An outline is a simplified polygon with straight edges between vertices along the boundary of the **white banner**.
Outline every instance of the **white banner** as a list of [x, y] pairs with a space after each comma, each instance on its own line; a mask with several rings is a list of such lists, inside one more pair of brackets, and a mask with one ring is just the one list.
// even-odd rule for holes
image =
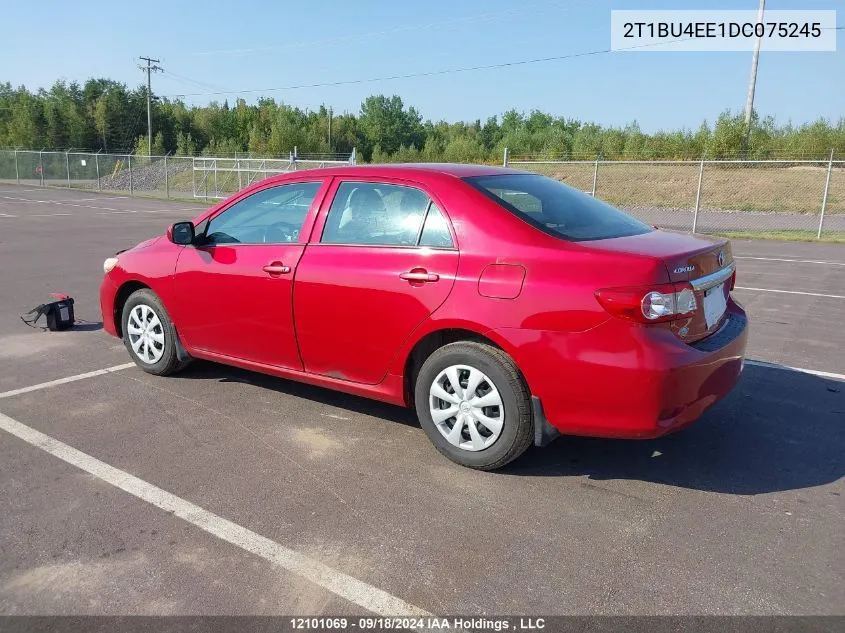
[[752, 10], [611, 10], [611, 49], [615, 51], [665, 52], [670, 51], [752, 51], [757, 36], [761, 38], [761, 51], [836, 51], [836, 10], [767, 10], [758, 22], [758, 11]]

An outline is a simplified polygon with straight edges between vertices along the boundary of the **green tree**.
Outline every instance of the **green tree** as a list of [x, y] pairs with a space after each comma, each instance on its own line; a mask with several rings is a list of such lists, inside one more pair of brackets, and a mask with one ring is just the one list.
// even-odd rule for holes
[[[744, 130], [744, 116], [740, 113], [735, 115], [727, 110], [720, 114], [716, 122], [713, 134], [707, 146], [707, 157], [713, 159], [737, 158], [742, 149], [742, 142]], [[752, 119], [752, 126], [754, 123], [755, 115]]]
[[177, 133], [176, 155], [183, 156], [193, 156], [197, 154], [197, 147], [190, 132], [186, 133], [181, 131]]
[[[337, 151], [346, 155], [356, 148], [361, 159], [384, 161], [500, 161], [505, 147], [515, 156], [593, 159], [599, 153], [606, 159], [666, 159], [733, 158], [741, 154], [745, 121], [741, 112], [722, 111], [712, 127], [705, 121], [696, 129], [668, 129], [646, 134], [635, 121], [625, 127], [609, 127], [534, 110], [527, 114], [513, 109], [497, 116], [465, 122], [425, 121], [413, 107], [407, 107], [399, 96], [374, 95], [365, 99], [358, 114], [345, 113], [332, 116], [330, 146], [328, 108], [324, 105], [315, 110], [304, 110], [264, 97], [252, 105], [243, 99], [188, 106], [182, 101], [156, 97], [152, 99], [153, 154], [175, 152], [181, 155], [230, 155], [247, 151], [256, 156], [288, 155], [296, 146], [299, 155]], [[103, 78], [91, 78], [82, 85], [58, 80], [51, 87], [34, 92], [0, 82], [0, 146], [37, 149], [89, 149], [118, 153], [130, 151], [146, 154], [146, 85], [131, 90], [124, 84]], [[845, 117], [835, 123], [822, 119], [801, 124], [779, 123], [772, 117], [762, 117], [754, 112], [747, 151], [749, 158], [805, 158], [824, 160], [833, 148], [837, 157], [845, 156]]]
[[362, 104], [359, 125], [364, 141], [362, 149], [364, 156], [368, 159], [374, 147], [379, 146], [380, 150], [389, 154], [396, 152], [401, 145], [419, 147], [425, 143], [425, 135], [421, 116], [413, 107], [405, 109], [401, 98], [397, 94], [389, 98], [382, 95], [376, 95], [367, 98]]
[[150, 155], [155, 156], [162, 156], [166, 154], [168, 150], [165, 150], [163, 132], [158, 132], [154, 137], [152, 151], [149, 150], [148, 136], [146, 135], [139, 136], [136, 141], [133, 154], [140, 156], [146, 156]]

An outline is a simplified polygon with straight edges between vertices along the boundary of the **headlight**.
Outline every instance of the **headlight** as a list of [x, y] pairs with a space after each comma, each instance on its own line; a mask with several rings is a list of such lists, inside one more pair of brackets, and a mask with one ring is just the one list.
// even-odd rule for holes
[[104, 273], [108, 273], [117, 265], [119, 261], [117, 257], [110, 257], [105, 260], [103, 266]]

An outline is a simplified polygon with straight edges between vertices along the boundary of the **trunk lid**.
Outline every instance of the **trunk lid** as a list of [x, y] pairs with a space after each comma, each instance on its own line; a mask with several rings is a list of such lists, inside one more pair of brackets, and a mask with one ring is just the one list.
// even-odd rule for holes
[[598, 250], [660, 259], [666, 267], [668, 281], [675, 283], [689, 282], [695, 295], [697, 308], [692, 316], [654, 325], [670, 328], [680, 339], [690, 343], [703, 339], [720, 328], [725, 318], [727, 301], [731, 288], [734, 263], [730, 242], [726, 239], [656, 230], [645, 234], [590, 242], [589, 247]]

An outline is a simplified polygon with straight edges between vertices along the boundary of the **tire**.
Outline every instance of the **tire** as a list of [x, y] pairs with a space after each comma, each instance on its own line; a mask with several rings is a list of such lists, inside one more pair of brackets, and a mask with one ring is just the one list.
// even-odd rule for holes
[[[436, 448], [447, 457], [460, 465], [479, 470], [496, 470], [523, 454], [533, 442], [534, 424], [529, 391], [518, 369], [512, 359], [500, 349], [485, 344], [467, 341], [448, 344], [438, 349], [427, 358], [417, 374], [415, 384], [415, 405], [420, 424]], [[458, 394], [452, 385], [456, 377], [463, 393]], [[479, 408], [469, 402], [483, 403]], [[475, 386], [471, 394], [464, 391]], [[456, 413], [453, 417], [446, 417], [451, 411]], [[461, 423], [458, 413], [464, 415]], [[456, 431], [457, 424], [463, 425]]]
[[181, 361], [177, 356], [176, 333], [175, 328], [161, 301], [151, 289], [140, 289], [130, 295], [123, 307], [121, 319], [124, 344], [135, 363], [147, 373], [162, 376], [170, 375], [179, 371], [189, 364], [190, 360]]

